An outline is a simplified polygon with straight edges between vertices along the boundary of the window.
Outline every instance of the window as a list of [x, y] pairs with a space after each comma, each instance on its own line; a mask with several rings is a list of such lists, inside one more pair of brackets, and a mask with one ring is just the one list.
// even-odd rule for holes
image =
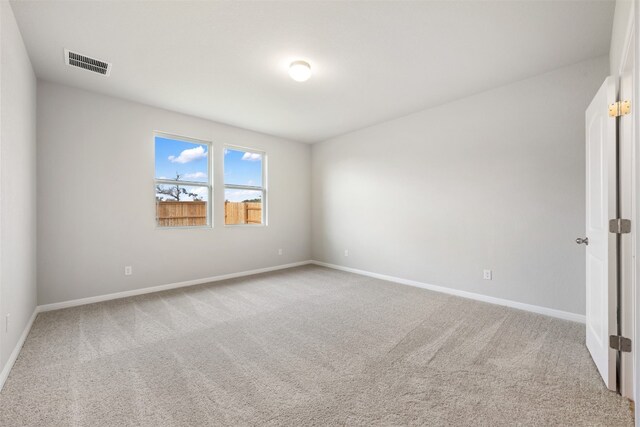
[[155, 134], [155, 188], [156, 210], [156, 223], [158, 227], [200, 227], [207, 226], [211, 223], [209, 202], [211, 195], [211, 179], [209, 154], [211, 147], [210, 143], [193, 139], [162, 134]]
[[265, 153], [239, 148], [226, 147], [224, 154], [225, 211], [225, 225], [252, 224], [258, 225], [265, 223], [266, 192], [265, 177]]

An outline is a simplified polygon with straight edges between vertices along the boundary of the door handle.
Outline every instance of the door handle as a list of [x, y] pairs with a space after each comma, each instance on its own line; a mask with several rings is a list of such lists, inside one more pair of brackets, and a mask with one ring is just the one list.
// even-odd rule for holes
[[577, 238], [576, 241], [577, 244], [583, 244], [587, 245], [589, 244], [589, 240], [588, 237], [584, 237], [586, 238]]

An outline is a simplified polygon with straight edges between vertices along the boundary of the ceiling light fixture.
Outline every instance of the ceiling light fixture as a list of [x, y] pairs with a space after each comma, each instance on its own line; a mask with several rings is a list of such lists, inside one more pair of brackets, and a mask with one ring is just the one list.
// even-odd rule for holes
[[292, 79], [299, 82], [303, 82], [309, 79], [311, 75], [311, 67], [309, 63], [305, 61], [299, 60], [291, 63], [289, 67], [289, 74]]

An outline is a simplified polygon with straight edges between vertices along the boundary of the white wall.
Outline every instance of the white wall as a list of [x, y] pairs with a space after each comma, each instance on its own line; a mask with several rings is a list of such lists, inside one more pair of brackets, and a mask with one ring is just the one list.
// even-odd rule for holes
[[[315, 260], [580, 314], [584, 314], [585, 298], [584, 250], [573, 242], [585, 232], [584, 110], [607, 74], [609, 64], [605, 56], [335, 138], [312, 146], [312, 255]], [[493, 281], [483, 281], [482, 274], [484, 268], [493, 270]]]
[[[47, 82], [38, 83], [38, 302], [45, 304], [124, 291], [307, 260], [310, 256], [310, 146], [143, 105]], [[214, 227], [210, 229], [155, 229], [153, 133], [157, 130], [214, 142]], [[268, 157], [268, 189], [269, 223], [267, 227], [224, 227], [224, 202], [222, 164], [223, 143], [265, 150]], [[124, 265], [133, 265], [133, 276], [124, 276]], [[278, 248], [285, 250], [282, 256], [277, 255]]]
[[[0, 356], [0, 370], [4, 367], [17, 344], [36, 307], [36, 98], [36, 79], [9, 3], [3, 0], [0, 3], [0, 183]], [[6, 314], [10, 314], [9, 328], [6, 332], [5, 323]]]

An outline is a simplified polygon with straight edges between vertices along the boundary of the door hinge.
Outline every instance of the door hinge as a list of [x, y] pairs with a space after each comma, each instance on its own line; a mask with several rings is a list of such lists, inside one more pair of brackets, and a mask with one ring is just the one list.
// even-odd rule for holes
[[618, 351], [625, 352], [631, 352], [632, 347], [632, 343], [631, 339], [625, 337], [614, 335], [610, 335], [610, 348]]
[[609, 117], [617, 117], [625, 115], [630, 114], [631, 108], [630, 101], [627, 100], [623, 101], [618, 101], [609, 105]]
[[619, 234], [625, 234], [631, 232], [631, 221], [627, 219], [611, 219], [609, 222], [609, 229], [610, 233]]

